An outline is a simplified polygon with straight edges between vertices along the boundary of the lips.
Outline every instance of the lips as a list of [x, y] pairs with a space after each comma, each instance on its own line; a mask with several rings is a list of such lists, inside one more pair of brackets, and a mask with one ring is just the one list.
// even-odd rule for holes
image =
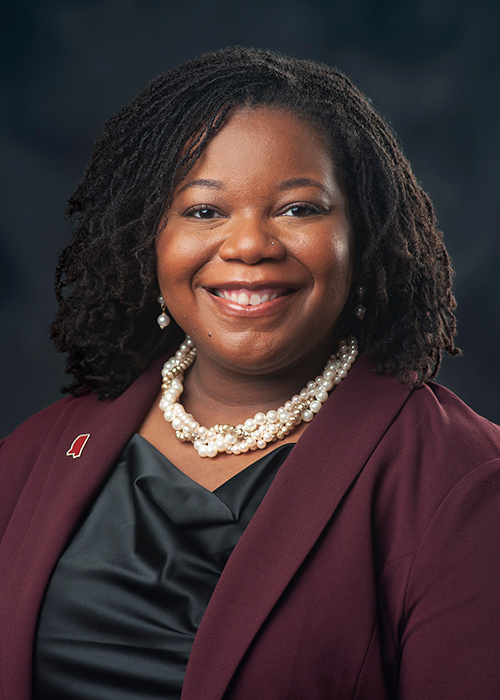
[[234, 288], [213, 288], [209, 291], [213, 295], [236, 303], [241, 306], [254, 306], [268, 302], [285, 295], [289, 294], [292, 290], [288, 288], [268, 288], [256, 289]]

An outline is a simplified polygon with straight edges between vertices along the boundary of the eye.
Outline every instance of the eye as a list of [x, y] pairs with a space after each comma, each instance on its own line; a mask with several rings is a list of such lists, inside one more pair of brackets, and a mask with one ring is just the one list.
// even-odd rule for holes
[[298, 218], [301, 218], [320, 214], [325, 213], [323, 209], [316, 205], [309, 202], [298, 202], [288, 206], [287, 208], [282, 211], [280, 215]]
[[184, 216], [186, 217], [190, 217], [202, 220], [208, 220], [216, 218], [222, 218], [222, 214], [212, 207], [205, 204], [202, 204], [191, 207], [185, 211]]

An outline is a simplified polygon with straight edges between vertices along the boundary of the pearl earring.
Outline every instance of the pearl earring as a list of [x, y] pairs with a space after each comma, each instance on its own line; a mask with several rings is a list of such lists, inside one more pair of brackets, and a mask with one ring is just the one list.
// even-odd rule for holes
[[170, 321], [170, 317], [166, 313], [166, 308], [164, 299], [161, 293], [157, 298], [158, 303], [160, 304], [162, 313], [157, 317], [157, 323], [161, 330], [163, 330], [169, 325]]
[[361, 285], [356, 287], [356, 291], [358, 295], [358, 303], [354, 311], [355, 316], [361, 321], [363, 321], [365, 317], [366, 312], [366, 308], [362, 303], [365, 292], [365, 287]]

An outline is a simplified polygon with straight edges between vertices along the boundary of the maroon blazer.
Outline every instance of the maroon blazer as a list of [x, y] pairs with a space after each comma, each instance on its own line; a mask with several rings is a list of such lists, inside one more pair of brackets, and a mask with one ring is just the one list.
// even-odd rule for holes
[[[290, 454], [226, 565], [200, 626], [186, 672], [182, 700], [347, 700], [472, 700], [500, 699], [500, 429], [470, 411], [456, 396], [436, 384], [416, 390], [389, 377], [374, 375], [365, 358], [359, 358], [345, 381], [334, 392]], [[98, 402], [93, 395], [64, 399], [29, 420], [5, 440], [0, 451], [0, 699], [30, 700], [33, 639], [43, 593], [56, 561], [102, 481], [145, 414], [158, 389], [160, 363], [156, 363], [116, 401]], [[66, 454], [76, 436], [89, 433], [89, 438], [79, 459]]]

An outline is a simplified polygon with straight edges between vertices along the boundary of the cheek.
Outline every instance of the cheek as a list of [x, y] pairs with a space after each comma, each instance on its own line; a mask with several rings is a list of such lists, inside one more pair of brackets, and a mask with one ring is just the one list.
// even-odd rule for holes
[[186, 285], [195, 276], [198, 269], [203, 266], [210, 257], [208, 241], [200, 233], [196, 231], [181, 235], [176, 229], [167, 226], [158, 236], [156, 246], [157, 271], [159, 283], [166, 287], [165, 291], [168, 295], [168, 289], [173, 289], [177, 285]]
[[324, 237], [322, 241], [317, 239], [317, 244], [311, 250], [311, 271], [316, 283], [324, 288], [324, 293], [337, 296], [337, 303], [347, 297], [352, 282], [354, 262], [354, 248], [352, 244], [350, 232], [346, 231], [345, 235], [335, 236], [329, 235]]
[[348, 238], [341, 241], [332, 241], [327, 245], [316, 248], [316, 272], [313, 276], [315, 289], [311, 301], [315, 301], [309, 308], [311, 316], [311, 333], [317, 333], [316, 325], [320, 319], [321, 327], [330, 333], [334, 330], [348, 300], [353, 278], [353, 253]]

